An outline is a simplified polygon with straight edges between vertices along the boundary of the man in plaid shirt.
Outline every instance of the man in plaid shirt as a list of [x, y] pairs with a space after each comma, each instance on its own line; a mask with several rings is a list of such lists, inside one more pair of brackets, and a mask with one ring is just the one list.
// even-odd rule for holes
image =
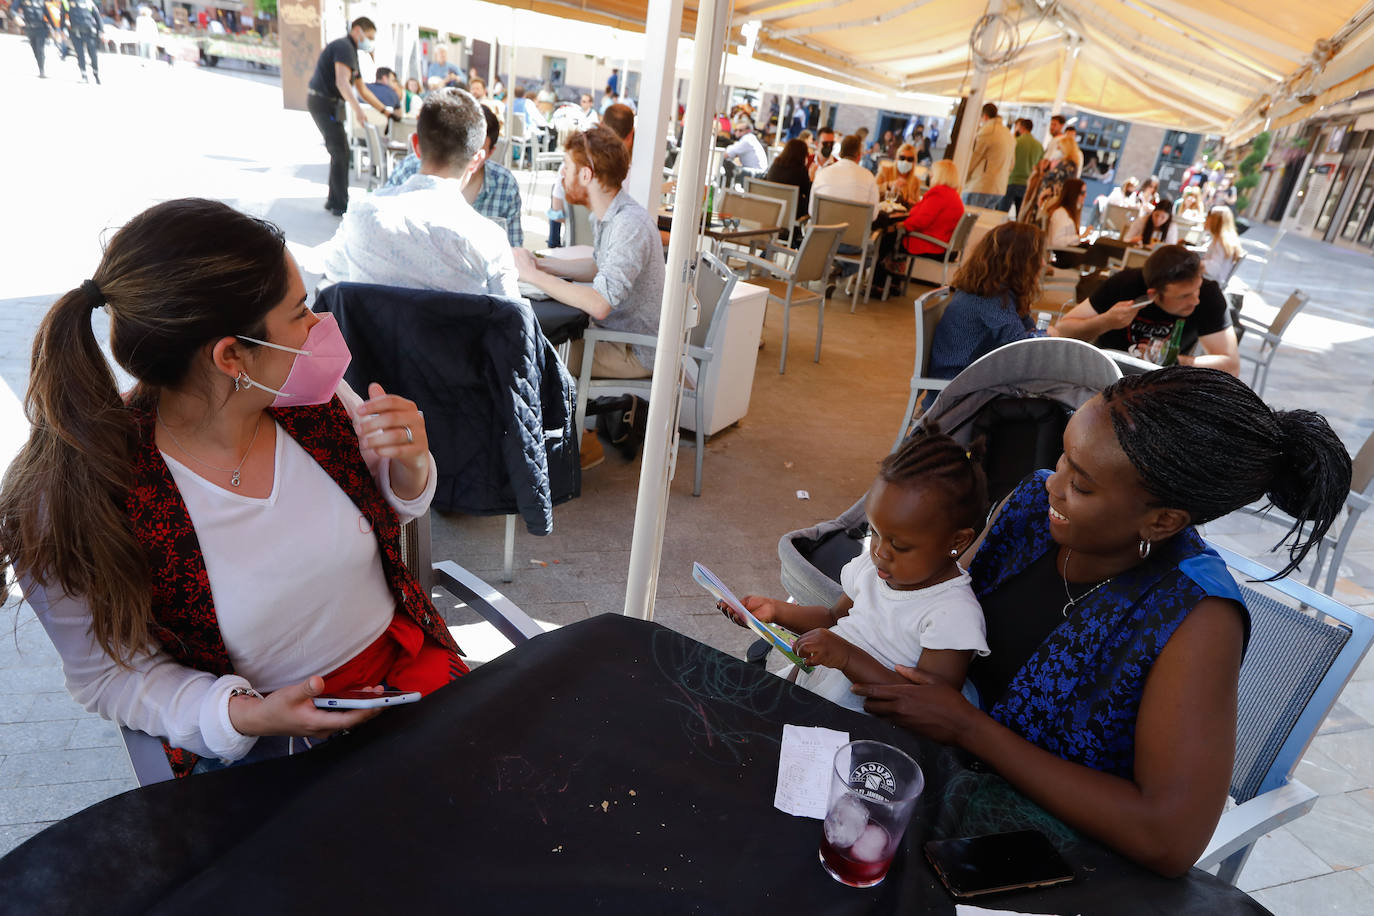
[[[516, 179], [505, 167], [488, 159], [500, 134], [500, 121], [490, 109], [483, 107], [486, 126], [486, 137], [483, 148], [483, 162], [470, 179], [464, 190], [464, 195], [478, 213], [503, 225], [512, 248], [523, 247], [523, 230], [521, 224], [522, 200]], [[385, 187], [398, 187], [419, 171], [420, 161], [413, 153], [391, 172]]]

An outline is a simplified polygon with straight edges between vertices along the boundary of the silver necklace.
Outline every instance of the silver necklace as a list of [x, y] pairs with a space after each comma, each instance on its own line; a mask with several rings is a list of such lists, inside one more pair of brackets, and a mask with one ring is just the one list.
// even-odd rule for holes
[[1086, 592], [1076, 597], [1071, 594], [1067, 577], [1068, 564], [1071, 557], [1071, 549], [1066, 549], [1064, 565], [1062, 576], [1067, 601], [1062, 610], [1062, 616], [1067, 618], [1070, 609], [1104, 586], [1111, 582], [1114, 577], [1110, 577], [1094, 586]]
[[251, 452], [262, 426], [260, 417], [249, 445], [243, 457], [235, 467], [230, 468], [217, 466], [204, 461], [189, 451], [177, 438], [161, 416], [159, 406], [156, 410], [157, 420], [172, 440], [183, 453], [202, 466], [225, 473], [231, 473], [230, 485], [236, 488], [240, 486], [241, 469]]

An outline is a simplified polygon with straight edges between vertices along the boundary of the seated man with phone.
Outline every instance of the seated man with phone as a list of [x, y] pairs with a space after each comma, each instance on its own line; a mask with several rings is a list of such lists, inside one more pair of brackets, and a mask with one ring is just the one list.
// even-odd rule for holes
[[[1217, 282], [1203, 278], [1199, 256], [1182, 245], [1164, 245], [1150, 255], [1143, 267], [1121, 270], [1109, 278], [1087, 298], [1062, 317], [1056, 327], [1060, 335], [1096, 343], [1098, 347], [1144, 355], [1156, 351], [1172, 337], [1177, 319], [1184, 321], [1176, 363], [1217, 369], [1238, 377], [1240, 369], [1237, 340], [1223, 293]], [[1198, 356], [1189, 355], [1199, 343], [1203, 352]]]

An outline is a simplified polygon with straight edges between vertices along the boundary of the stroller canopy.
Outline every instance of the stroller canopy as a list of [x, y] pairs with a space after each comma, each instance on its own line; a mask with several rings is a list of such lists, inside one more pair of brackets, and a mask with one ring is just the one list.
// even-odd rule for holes
[[1071, 338], [1032, 338], [1008, 344], [985, 355], [967, 367], [940, 392], [936, 400], [917, 422], [917, 428], [936, 421], [942, 429], [966, 445], [969, 433], [967, 422], [992, 400], [1003, 396], [1040, 397], [1057, 401], [1075, 411], [1107, 386], [1123, 377], [1114, 361], [1095, 346]]

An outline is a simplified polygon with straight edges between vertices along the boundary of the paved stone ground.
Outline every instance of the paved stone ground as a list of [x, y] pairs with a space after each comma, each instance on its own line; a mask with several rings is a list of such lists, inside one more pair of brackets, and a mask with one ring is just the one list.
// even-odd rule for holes
[[[314, 247], [331, 236], [336, 222], [322, 210], [326, 156], [307, 114], [282, 111], [276, 81], [250, 72], [140, 66], [131, 58], [103, 58], [104, 87], [79, 85], [73, 65], [52, 64], [48, 81], [37, 81], [26, 44], [0, 35], [0, 76], [26, 99], [26, 136], [43, 144], [0, 146], [9, 239], [0, 254], [0, 462], [7, 462], [27, 433], [20, 405], [26, 385], [30, 341], [43, 313], [55, 298], [89, 275], [99, 256], [99, 236], [157, 200], [190, 195], [212, 196], [280, 223], [307, 274], [318, 268]], [[702, 560], [740, 591], [779, 594], [776, 542], [780, 533], [835, 516], [863, 492], [896, 431], [910, 373], [913, 317], [909, 300], [827, 308], [823, 362], [808, 361], [814, 325], [807, 309], [795, 316], [789, 372], [776, 374], [781, 322], [774, 308], [767, 319], [749, 416], [708, 442], [703, 495], [691, 497], [691, 448], [682, 449], [683, 471], [673, 483], [656, 604], [656, 620], [726, 651], [739, 654], [750, 640], [720, 617], [690, 577], [690, 561]], [[14, 600], [0, 617], [0, 854], [57, 819], [134, 785], [113, 728], [77, 707], [66, 694], [56, 655], [28, 608]], [[1369, 662], [1348, 689], [1296, 773], [1323, 796], [1311, 815], [1261, 840], [1240, 884], [1278, 914], [1374, 912], [1374, 662]], [[1291, 329], [1273, 370], [1266, 395], [1276, 406], [1313, 408], [1325, 414], [1353, 452], [1374, 429], [1374, 395], [1368, 369], [1374, 354], [1374, 262], [1369, 256], [1287, 237], [1270, 267], [1264, 290], [1247, 295], [1246, 312], [1264, 318], [1295, 285], [1312, 294], [1313, 302]], [[531, 615], [551, 626], [622, 609], [639, 464], [613, 456], [585, 476], [583, 497], [556, 509], [556, 530], [546, 538], [517, 535], [515, 580], [502, 589]], [[500, 581], [502, 520], [442, 515], [434, 520], [435, 557], [454, 558], [493, 582]], [[1337, 597], [1366, 610], [1374, 608], [1374, 527], [1366, 524], [1345, 559]], [[1262, 557], [1278, 529], [1238, 515], [1212, 524], [1206, 534], [1251, 556]], [[540, 244], [548, 173], [527, 208], [528, 245]], [[500, 651], [499, 640], [474, 627], [463, 632], [466, 647], [477, 656]], [[1259, 226], [1244, 238], [1257, 254], [1274, 232]], [[1257, 284], [1261, 265], [1247, 262], [1239, 276], [1244, 285]]]

